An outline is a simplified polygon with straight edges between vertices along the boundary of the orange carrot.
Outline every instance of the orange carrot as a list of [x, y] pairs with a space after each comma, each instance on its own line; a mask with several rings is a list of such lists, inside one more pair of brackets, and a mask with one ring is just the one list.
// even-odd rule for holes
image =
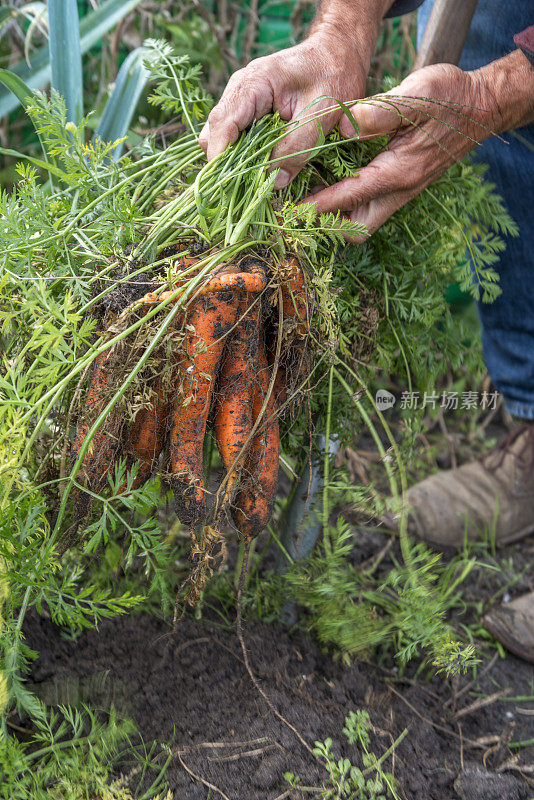
[[[218, 294], [215, 298], [208, 297], [195, 300], [188, 308], [186, 324], [193, 327], [195, 332], [188, 335], [185, 342], [187, 358], [181, 366], [184, 377], [182, 384], [183, 395], [178, 395], [174, 411], [170, 438], [172, 481], [177, 515], [184, 524], [197, 525], [206, 515], [205, 489], [202, 465], [203, 447], [207, 422], [218, 368], [221, 360], [227, 336], [236, 321], [239, 297], [235, 289]], [[199, 351], [199, 344], [207, 349]]]
[[[77, 478], [79, 482], [84, 483], [95, 492], [104, 485], [108, 472], [113, 466], [116, 454], [120, 448], [117, 419], [105, 420], [95, 433], [84, 456]], [[86, 397], [84, 415], [78, 426], [72, 450], [72, 461], [75, 461], [90, 429], [101, 412], [111, 397], [110, 391], [113, 379], [113, 371], [116, 355], [113, 348], [97, 356], [94, 362], [93, 373]]]
[[[233, 515], [236, 527], [244, 537], [251, 538], [259, 534], [268, 524], [276, 496], [278, 481], [279, 443], [279, 428], [274, 394], [271, 393], [264, 414], [264, 420], [255, 433], [248, 453], [243, 473], [248, 475], [243, 482], [243, 486], [237, 494]], [[270, 372], [263, 343], [260, 343], [255, 371], [255, 386], [252, 411], [254, 422], [258, 419], [267, 396], [270, 380]]]
[[[165, 444], [165, 440], [168, 429], [172, 403], [180, 381], [181, 373], [179, 366], [179, 356], [171, 353], [172, 369], [170, 385], [165, 388], [162, 377], [158, 377], [153, 383], [153, 396], [150, 404], [138, 410], [127, 432], [125, 450], [128, 457], [128, 470], [132, 466], [134, 461], [140, 461], [138, 472], [131, 488], [141, 487], [152, 473]], [[174, 330], [181, 330], [183, 323], [183, 314], [176, 315], [171, 324]]]
[[238, 285], [246, 287], [247, 293], [240, 304], [238, 315], [240, 321], [237, 329], [227, 347], [223, 361], [217, 389], [217, 403], [214, 424], [216, 440], [227, 475], [225, 498], [230, 497], [232, 489], [240, 473], [246, 454], [246, 447], [252, 427], [252, 410], [254, 367], [257, 357], [261, 316], [261, 300], [251, 303], [253, 297], [264, 289], [267, 283], [264, 264], [248, 257], [241, 262], [242, 272], [237, 274]]
[[155, 388], [155, 396], [150, 405], [139, 409], [128, 430], [125, 451], [128, 457], [128, 469], [132, 466], [134, 461], [140, 462], [138, 471], [132, 487], [137, 488], [143, 485], [150, 476], [155, 466], [164, 445], [170, 410], [170, 404], [159, 382]]
[[216, 440], [223, 464], [228, 474], [226, 493], [228, 498], [237, 478], [246, 455], [246, 450], [237, 462], [238, 456], [245, 446], [252, 428], [252, 411], [254, 368], [257, 358], [261, 305], [258, 301], [252, 309], [246, 310], [247, 296], [240, 305], [239, 315], [245, 315], [228, 345], [225, 352], [217, 389], [217, 404], [215, 413], [214, 428]]
[[207, 284], [200, 289], [199, 294], [206, 295], [220, 291], [224, 289], [236, 287], [242, 291], [252, 294], [260, 292], [265, 287], [265, 276], [253, 274], [246, 272], [238, 273], [215, 275]]
[[[142, 485], [151, 472], [152, 464], [162, 449], [165, 431], [162, 416], [168, 417], [168, 407], [166, 413], [161, 407], [164, 402], [161, 388], [157, 388], [157, 401], [152, 408], [144, 408], [139, 411], [130, 429], [121, 437], [122, 420], [116, 411], [112, 411], [95, 433], [85, 454], [78, 475], [78, 481], [93, 491], [99, 491], [106, 485], [108, 475], [113, 469], [118, 457], [122, 454], [122, 446], [125, 440], [130, 451], [129, 466], [137, 459], [147, 463], [142, 463], [135, 480], [134, 487]], [[118, 357], [116, 348], [112, 348], [96, 357], [94, 362], [93, 373], [86, 397], [84, 415], [83, 419], [78, 426], [72, 450], [72, 457], [74, 461], [92, 425], [111, 397], [116, 377], [116, 368]], [[180, 314], [173, 322], [173, 328], [182, 326], [183, 318]], [[79, 505], [80, 491], [74, 492], [75, 506]], [[141, 312], [145, 315], [150, 308], [145, 303]], [[151, 436], [155, 438], [151, 445]], [[149, 458], [150, 448], [153, 452]], [[132, 358], [131, 352], [128, 357]]]
[[309, 328], [308, 319], [309, 311], [303, 270], [296, 257], [292, 256], [286, 261], [284, 272], [287, 268], [287, 279], [283, 281], [281, 288], [282, 290], [282, 299], [284, 318], [292, 318], [298, 321], [296, 329], [297, 334], [302, 338], [306, 336]]
[[[118, 418], [112, 413], [100, 426], [93, 436], [84, 456], [76, 477], [77, 482], [94, 492], [98, 492], [105, 486], [108, 474], [113, 468], [120, 449], [120, 426]], [[71, 451], [71, 464], [74, 464], [90, 429], [109, 400], [113, 377], [113, 368], [116, 356], [113, 348], [98, 355], [93, 363], [93, 371], [86, 397], [83, 418], [79, 421]], [[91, 496], [82, 490], [75, 487], [70, 494], [74, 504], [75, 519], [79, 521], [89, 512], [92, 502]]]
[[[266, 284], [265, 275], [261, 275], [247, 272], [238, 273], [234, 272], [222, 273], [210, 279], [207, 283], [193, 291], [193, 300], [214, 294], [221, 291], [237, 289], [251, 294], [255, 294], [263, 290]], [[152, 304], [164, 301], [173, 296], [176, 301], [182, 292], [177, 291], [179, 285], [175, 289], [166, 291], [159, 295], [154, 292], [147, 293], [142, 299], [145, 304]]]

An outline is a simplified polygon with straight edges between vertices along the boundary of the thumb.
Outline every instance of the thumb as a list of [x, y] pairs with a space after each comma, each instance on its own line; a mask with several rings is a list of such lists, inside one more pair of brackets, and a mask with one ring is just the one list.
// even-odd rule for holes
[[303, 101], [301, 110], [295, 112], [289, 126], [287, 135], [273, 150], [271, 156], [272, 170], [278, 169], [278, 173], [275, 183], [275, 188], [281, 189], [288, 185], [308, 161], [313, 154], [304, 152], [315, 146], [320, 138], [320, 126], [325, 136], [331, 131], [339, 118], [339, 113], [321, 114], [321, 108], [319, 104], [312, 109], [304, 110], [307, 102]]
[[[358, 127], [358, 138], [373, 138], [394, 132], [405, 126], [412, 125], [419, 117], [418, 109], [414, 105], [414, 99], [402, 94], [402, 85], [388, 92], [358, 101], [351, 109], [355, 121]], [[346, 138], [355, 138], [355, 130], [351, 120], [345, 114], [340, 123], [340, 133]]]

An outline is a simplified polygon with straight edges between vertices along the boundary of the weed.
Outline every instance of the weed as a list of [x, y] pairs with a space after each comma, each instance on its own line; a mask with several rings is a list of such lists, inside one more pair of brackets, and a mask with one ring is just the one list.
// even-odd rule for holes
[[407, 733], [406, 728], [392, 745], [378, 758], [370, 749], [370, 731], [372, 727], [369, 715], [365, 710], [350, 711], [345, 720], [343, 731], [350, 745], [359, 745], [363, 769], [353, 765], [348, 758], [336, 758], [332, 751], [333, 742], [329, 737], [323, 742], [317, 741], [313, 750], [314, 755], [323, 765], [329, 778], [319, 787], [303, 786], [298, 776], [287, 771], [284, 776], [291, 787], [303, 792], [315, 793], [325, 800], [333, 800], [337, 798], [345, 800], [385, 800], [389, 798], [400, 800], [397, 790], [397, 782], [392, 774], [384, 771], [382, 765], [401, 742]]
[[[113, 766], [118, 764], [125, 747], [130, 758], [137, 753], [132, 744], [132, 737], [137, 733], [134, 724], [128, 719], [119, 719], [112, 707], [106, 722], [102, 722], [87, 706], [80, 710], [59, 706], [56, 712], [42, 709], [33, 716], [33, 729], [30, 740], [24, 744], [12, 736], [3, 736], [0, 742], [0, 797], [5, 800], [84, 800], [88, 797], [98, 797], [102, 800], [133, 800], [132, 780], [142, 768], [147, 768], [140, 750], [134, 767], [127, 778], [117, 779], [113, 777]], [[173, 800], [170, 792], [165, 796], [151, 792], [149, 800]], [[153, 785], [161, 784], [163, 774], [160, 769]]]
[[409, 543], [411, 568], [398, 562], [381, 580], [361, 572], [350, 563], [350, 554], [354, 546], [353, 530], [342, 518], [338, 518], [337, 526], [328, 528], [329, 549], [321, 546], [304, 563], [292, 564], [284, 577], [297, 602], [305, 612], [304, 626], [315, 632], [320, 642], [330, 647], [348, 663], [356, 656], [375, 652], [393, 654], [401, 667], [411, 660], [426, 654], [436, 669], [451, 674], [464, 671], [477, 663], [474, 645], [458, 643], [446, 620], [447, 612], [461, 604], [460, 587], [477, 562], [475, 558], [458, 557], [447, 565], [441, 564], [441, 557], [421, 544]]

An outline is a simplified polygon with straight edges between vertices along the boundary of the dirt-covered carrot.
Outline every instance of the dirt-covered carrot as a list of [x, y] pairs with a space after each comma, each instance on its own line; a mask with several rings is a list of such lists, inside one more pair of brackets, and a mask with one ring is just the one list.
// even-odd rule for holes
[[[91, 379], [85, 400], [83, 416], [78, 425], [72, 449], [71, 460], [75, 461], [90, 429], [105, 406], [110, 399], [115, 369], [116, 355], [113, 348], [97, 356], [95, 360]], [[116, 429], [116, 425], [111, 425], [105, 421], [95, 433], [84, 456], [77, 478], [79, 482], [85, 482], [92, 488], [96, 490], [105, 482], [107, 473], [114, 463], [114, 457], [120, 446]]]
[[195, 300], [188, 309], [186, 323], [193, 331], [186, 337], [185, 344], [187, 359], [181, 365], [183, 375], [182, 392], [178, 393], [173, 415], [170, 440], [172, 481], [177, 515], [184, 524], [196, 525], [206, 517], [206, 506], [202, 459], [206, 426], [217, 374], [227, 337], [236, 321], [240, 294], [235, 288]]
[[[139, 468], [132, 487], [137, 488], [143, 485], [152, 473], [165, 444], [166, 437], [169, 427], [171, 410], [177, 389], [182, 377], [179, 362], [180, 358], [177, 352], [172, 352], [171, 357], [171, 373], [165, 381], [162, 375], [152, 381], [152, 395], [150, 403], [138, 410], [126, 433], [124, 450], [128, 458], [128, 470], [135, 461], [139, 461]], [[172, 321], [172, 328], [176, 331], [180, 331], [183, 325], [184, 317], [180, 312]]]
[[[130, 426], [125, 426], [123, 415], [113, 410], [94, 435], [85, 454], [77, 477], [78, 481], [94, 492], [98, 492], [106, 485], [108, 476], [112, 472], [119, 457], [124, 453], [128, 456], [128, 468], [136, 460], [140, 460], [141, 464], [134, 483], [134, 488], [141, 486], [151, 473], [153, 465], [164, 444], [165, 424], [169, 410], [169, 401], [165, 398], [161, 381], [156, 383], [156, 398], [151, 406], [140, 409]], [[85, 401], [83, 416], [78, 425], [70, 459], [74, 463], [90, 429], [117, 387], [117, 376], [121, 360], [125, 357], [134, 362], [141, 353], [137, 350], [127, 353], [113, 348], [95, 358], [92, 375]], [[78, 489], [73, 493], [76, 512], [78, 516], [89, 509], [88, 496]], [[183, 322], [183, 316], [178, 314], [172, 324], [175, 329], [180, 328]], [[141, 308], [141, 314], [146, 314], [150, 306], [145, 303]]]
[[144, 407], [138, 410], [128, 430], [125, 451], [128, 457], [128, 469], [132, 466], [134, 461], [139, 461], [139, 468], [132, 486], [136, 488], [141, 487], [149, 477], [154, 469], [160, 454], [164, 446], [170, 411], [170, 404], [168, 394], [164, 392], [160, 381], [154, 389], [155, 395], [149, 406]]
[[296, 323], [295, 330], [299, 337], [303, 338], [308, 334], [309, 324], [309, 313], [304, 274], [303, 270], [296, 257], [292, 256], [284, 263], [283, 274], [284, 278], [281, 285], [282, 293], [282, 299], [284, 319], [295, 319]]
[[[237, 528], [244, 537], [250, 538], [259, 534], [268, 525], [276, 496], [278, 481], [279, 451], [279, 426], [276, 414], [276, 404], [273, 392], [268, 400], [261, 424], [255, 433], [248, 452], [243, 472], [244, 478], [242, 487], [237, 494], [233, 510], [233, 516]], [[253, 415], [254, 422], [259, 418], [267, 396], [270, 380], [270, 371], [267, 361], [264, 344], [260, 342], [254, 380]]]
[[250, 435], [252, 427], [252, 414], [254, 369], [257, 359], [261, 306], [259, 302], [249, 309], [250, 295], [246, 295], [240, 304], [239, 315], [243, 317], [226, 349], [217, 388], [217, 402], [214, 421], [214, 429], [217, 444], [227, 476], [225, 497], [229, 497], [246, 456], [245, 446]]
[[[193, 291], [193, 298], [209, 296], [222, 291], [235, 289], [252, 294], [256, 294], [264, 289], [266, 281], [264, 275], [246, 272], [230, 272], [217, 275], [212, 278], [206, 283]], [[156, 292], [147, 293], [143, 298], [143, 302], [147, 304], [151, 304], [164, 301], [173, 296], [176, 301], [181, 293], [176, 289], [165, 291], [158, 295]]]
[[[120, 439], [120, 423], [116, 415], [112, 413], [101, 425], [93, 436], [85, 453], [76, 478], [77, 482], [94, 492], [98, 492], [105, 486], [108, 474], [112, 471], [121, 448]], [[78, 424], [71, 452], [71, 464], [74, 464], [85, 441], [89, 431], [111, 397], [117, 356], [114, 347], [96, 357], [85, 401], [83, 415]], [[87, 513], [91, 506], [90, 495], [75, 488], [71, 494], [74, 502], [75, 515], [79, 520]]]
[[238, 314], [238, 327], [226, 349], [217, 388], [217, 400], [214, 423], [216, 440], [226, 472], [226, 484], [223, 504], [230, 497], [246, 456], [252, 425], [252, 414], [254, 367], [256, 363], [262, 312], [262, 300], [256, 296], [266, 287], [267, 282], [264, 263], [256, 259], [247, 257], [238, 265], [242, 271], [237, 274], [239, 285], [246, 287], [246, 293], [241, 301]]

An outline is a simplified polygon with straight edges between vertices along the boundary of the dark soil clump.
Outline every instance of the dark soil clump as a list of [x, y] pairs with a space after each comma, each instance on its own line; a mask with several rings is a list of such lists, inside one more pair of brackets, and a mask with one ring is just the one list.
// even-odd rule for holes
[[[172, 741], [182, 760], [193, 773], [219, 788], [231, 800], [270, 800], [314, 796], [289, 790], [283, 776], [285, 770], [300, 775], [304, 786], [320, 786], [327, 780], [326, 772], [268, 707], [247, 675], [235, 631], [221, 628], [215, 613], [213, 619], [183, 620], [167, 651], [169, 626], [149, 615], [134, 615], [101, 624], [100, 631], [85, 632], [77, 641], [67, 641], [50, 621], [34, 616], [26, 623], [27, 644], [41, 653], [33, 672], [34, 688], [47, 704], [86, 702], [106, 708], [113, 702], [120, 712], [134, 717], [145, 740]], [[484, 660], [469, 691], [459, 694], [471, 676], [462, 677], [453, 687], [440, 676], [428, 681], [361, 661], [347, 668], [322, 653], [314, 641], [303, 634], [289, 635], [283, 628], [251, 621], [244, 632], [253, 670], [274, 705], [313, 747], [314, 741], [332, 737], [335, 756], [343, 755], [361, 767], [361, 754], [342, 734], [344, 719], [351, 710], [367, 709], [372, 723], [371, 750], [380, 757], [406, 727], [409, 733], [383, 767], [398, 778], [400, 796], [407, 800], [528, 800], [533, 793], [517, 766], [533, 761], [534, 747], [524, 749], [515, 764], [508, 743], [534, 738], [534, 701], [512, 698], [532, 695], [532, 666], [513, 658]], [[166, 774], [175, 800], [199, 800], [219, 796], [191, 777], [176, 757]], [[473, 711], [464, 712], [483, 694], [488, 696], [506, 687], [508, 695]]]

